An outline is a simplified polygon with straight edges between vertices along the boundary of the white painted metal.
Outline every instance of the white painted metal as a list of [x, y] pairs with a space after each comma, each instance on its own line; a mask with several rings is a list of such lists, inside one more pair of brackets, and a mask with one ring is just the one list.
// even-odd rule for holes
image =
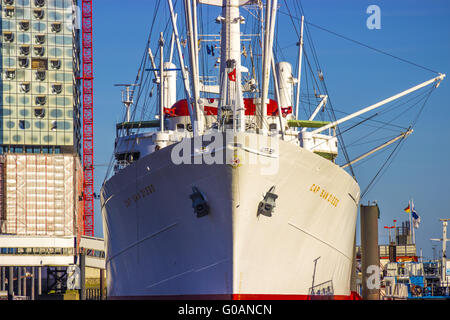
[[[226, 105], [234, 106], [233, 118], [235, 125], [234, 130], [241, 132], [245, 131], [245, 111], [242, 93], [241, 78], [242, 67], [241, 66], [241, 48], [240, 25], [243, 21], [239, 11], [239, 0], [223, 0], [222, 15], [223, 19], [219, 19], [222, 25], [221, 34], [221, 47], [220, 70], [220, 78], [227, 83], [221, 87], [221, 101]], [[233, 67], [235, 71], [227, 69], [227, 62], [234, 61]], [[231, 72], [235, 72], [235, 81], [230, 81], [228, 74]], [[218, 112], [219, 120], [221, 114]], [[224, 106], [221, 103], [220, 107]]]
[[394, 138], [383, 144], [358, 157], [353, 160], [342, 166], [340, 167], [345, 168], [359, 161], [376, 152], [386, 147], [399, 140], [400, 139], [406, 138], [414, 131], [411, 129]]
[[[324, 105], [326, 105], [328, 97], [327, 95], [321, 95], [318, 97], [322, 98], [321, 102], [319, 104], [311, 115], [309, 119], [307, 120], [311, 121], [313, 120], [322, 107], [324, 107]], [[307, 128], [302, 128], [301, 132], [306, 132], [307, 130]]]
[[282, 108], [292, 107], [293, 105], [292, 96], [293, 98], [293, 85], [294, 81], [292, 75], [292, 67], [290, 63], [286, 62], [280, 62], [276, 64], [276, 74], [278, 82], [279, 88], [280, 97], [279, 102]]
[[199, 84], [199, 55], [200, 45], [198, 35], [198, 29], [197, 8], [197, 0], [192, 0], [192, 11], [193, 37], [193, 41], [195, 46], [195, 50], [193, 50], [195, 65], [196, 79], [197, 83], [196, 84], [198, 88]]
[[177, 73], [175, 64], [169, 62], [165, 62], [164, 65], [165, 72], [164, 73], [165, 78], [164, 79], [164, 107], [166, 108], [170, 108], [176, 103], [177, 99], [177, 93], [176, 95], [177, 86], [176, 88], [177, 82]]
[[338, 155], [338, 142], [337, 137], [305, 131], [301, 131], [299, 134], [300, 146], [310, 151]]
[[271, 64], [273, 76], [275, 90], [275, 94], [277, 102], [278, 115], [280, 131], [281, 131], [282, 138], [284, 141], [284, 126], [282, 118], [282, 108], [281, 110], [282, 104], [281, 102], [282, 98], [281, 99], [280, 81], [279, 76], [276, 69], [273, 55], [272, 54]]
[[299, 99], [300, 95], [301, 77], [302, 60], [303, 50], [303, 38], [304, 20], [304, 16], [302, 16], [301, 21], [300, 37], [299, 42], [298, 66], [297, 79], [297, 86], [295, 112], [296, 119], [299, 120], [298, 109], [299, 111]]
[[164, 61], [164, 41], [163, 34], [161, 31], [160, 36], [159, 42], [160, 50], [160, 74], [159, 93], [160, 97], [159, 103], [160, 111], [159, 115], [160, 121], [160, 132], [164, 132], [165, 128], [164, 127], [164, 110], [165, 104], [164, 106], [165, 98], [164, 96], [165, 92], [164, 88], [165, 86], [165, 82]]
[[[131, 106], [133, 103], [133, 94], [134, 90], [131, 90], [130, 86], [131, 87], [139, 86], [139, 84], [115, 84], [115, 86], [125, 87], [125, 88], [122, 92], [122, 102], [124, 105], [126, 109], [126, 122], [130, 121], [130, 110]], [[151, 52], [150, 55], [151, 57]]]
[[198, 45], [194, 42], [195, 38], [195, 34], [193, 22], [192, 11], [192, 5], [191, 0], [184, 0], [185, 11], [188, 42], [189, 52], [189, 56], [191, 68], [191, 72], [190, 72], [193, 89], [194, 105], [195, 112], [193, 113], [195, 114], [193, 126], [195, 135], [202, 135], [205, 129], [204, 124], [204, 115], [201, 109], [200, 104], [200, 100], [198, 64], [197, 56]]
[[312, 121], [323, 106], [326, 105], [328, 97], [327, 95], [321, 95], [318, 97], [322, 98], [321, 102], [319, 104], [316, 108], [315, 110], [308, 120], [311, 121]]
[[190, 118], [193, 129], [195, 136], [195, 117], [192, 105], [192, 97], [190, 89], [189, 78], [187, 69], [184, 62], [184, 57], [182, 51], [176, 22], [176, 18], [173, 7], [172, 0], [167, 0], [168, 2], [173, 30], [173, 34], [174, 34], [177, 47], [177, 51], [182, 75], [185, 94], [185, 97], [187, 101]]
[[[172, 33], [170, 47], [169, 59], [168, 62], [172, 63], [173, 58], [173, 54], [175, 42], [175, 34], [173, 31]], [[175, 14], [174, 21], [175, 25], [176, 24], [177, 18], [177, 14]]]
[[260, 103], [257, 108], [257, 125], [262, 131], [267, 130], [267, 124], [265, 123], [265, 119], [267, 115], [266, 103], [267, 103], [268, 92], [270, 73], [270, 55], [273, 49], [269, 48], [270, 40], [270, 16], [271, 10], [272, 0], [266, 0], [266, 12], [264, 28], [263, 56], [262, 61], [262, 73], [261, 98]]
[[150, 47], [148, 48], [148, 52], [150, 60], [150, 61], [152, 65], [153, 70], [156, 83], [159, 83], [159, 76], [157, 71], [156, 62], [155, 64], [154, 56]]

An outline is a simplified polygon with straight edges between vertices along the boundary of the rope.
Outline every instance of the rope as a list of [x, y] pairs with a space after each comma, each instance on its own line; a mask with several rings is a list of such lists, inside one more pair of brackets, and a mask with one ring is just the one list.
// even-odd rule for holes
[[[408, 60], [394, 55], [385, 51], [376, 48], [345, 36], [317, 25], [310, 22], [305, 19], [304, 23], [321, 30], [332, 34], [336, 36], [346, 40], [367, 48], [388, 56], [403, 62], [425, 70], [436, 74], [440, 73], [429, 68]], [[292, 19], [296, 19], [298, 20], [300, 19], [291, 15], [290, 11], [287, 13], [280, 10], [279, 9], [279, 13], [287, 15]], [[296, 27], [295, 29], [298, 35]], [[303, 7], [301, 11], [303, 12]], [[299, 4], [301, 5], [301, 1]]]
[[[399, 153], [395, 154], [397, 150], [399, 151], [405, 140], [405, 138], [402, 138], [397, 145], [386, 161], [379, 170], [375, 176], [368, 185], [365, 189], [363, 193], [361, 195], [361, 199], [363, 199], [366, 194], [372, 189], [375, 182], [377, 178], [380, 174], [383, 169], [388, 163], [390, 161], [388, 167], [391, 165], [395, 157], [395, 156]], [[415, 118], [412, 124], [408, 129], [408, 130], [413, 128], [416, 124], [420, 115], [424, 109], [428, 100], [435, 88], [433, 85], [431, 90], [429, 90], [428, 94], [418, 114]], [[381, 174], [380, 178], [387, 170], [387, 169]]]

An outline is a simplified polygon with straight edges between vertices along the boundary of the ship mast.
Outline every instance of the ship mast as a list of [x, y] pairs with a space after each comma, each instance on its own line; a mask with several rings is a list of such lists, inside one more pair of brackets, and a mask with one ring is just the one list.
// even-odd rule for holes
[[272, 59], [273, 52], [272, 52], [274, 33], [275, 24], [276, 18], [277, 0], [266, 0], [266, 9], [263, 54], [262, 73], [262, 91], [261, 100], [257, 108], [257, 125], [262, 131], [267, 130], [267, 126], [266, 119], [267, 113], [266, 102], [268, 98], [268, 94], [270, 74], [270, 66]]
[[198, 0], [198, 3], [223, 7], [221, 15], [216, 18], [216, 22], [221, 24], [221, 46], [220, 69], [220, 95], [218, 111], [218, 123], [221, 130], [226, 129], [232, 122], [233, 131], [238, 132], [245, 132], [245, 111], [241, 81], [241, 73], [247, 69], [241, 66], [241, 38], [240, 25], [245, 23], [245, 19], [240, 15], [239, 7], [257, 2], [257, 0]]
[[222, 15], [215, 20], [222, 25], [221, 32], [221, 49], [220, 72], [221, 85], [220, 86], [220, 95], [218, 115], [219, 126], [223, 125], [232, 114], [233, 121], [233, 130], [237, 132], [241, 132], [245, 131], [245, 111], [241, 83], [241, 48], [240, 25], [244, 23], [244, 18], [240, 16], [239, 7], [242, 1], [236, 0], [223, 0], [222, 5]]
[[194, 124], [192, 123], [194, 134], [202, 135], [205, 129], [205, 122], [203, 108], [201, 105], [199, 77], [198, 45], [197, 20], [197, 0], [192, 1], [190, 0], [184, 0], [185, 13], [187, 33], [189, 54], [191, 69], [191, 76], [193, 91], [193, 102], [195, 118]]

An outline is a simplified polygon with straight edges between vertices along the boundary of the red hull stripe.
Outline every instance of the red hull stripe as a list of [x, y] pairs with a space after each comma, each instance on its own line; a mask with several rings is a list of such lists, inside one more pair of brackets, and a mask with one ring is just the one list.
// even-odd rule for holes
[[295, 295], [271, 294], [237, 294], [199, 295], [181, 295], [137, 296], [122, 296], [108, 297], [109, 300], [363, 300], [356, 292], [353, 292], [347, 296], [342, 295], [328, 296]]
[[325, 296], [321, 296], [315, 295], [316, 296], [308, 295], [294, 295], [272, 294], [233, 294], [233, 300], [362, 300], [360, 296], [356, 292], [352, 292], [351, 295], [346, 296], [344, 295]]

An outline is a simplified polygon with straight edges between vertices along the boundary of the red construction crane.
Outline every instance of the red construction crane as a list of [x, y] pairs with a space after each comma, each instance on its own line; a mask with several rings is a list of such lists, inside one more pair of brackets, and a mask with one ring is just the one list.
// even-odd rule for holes
[[83, 234], [89, 236], [94, 236], [94, 171], [93, 121], [93, 48], [92, 25], [92, 0], [82, 0], [82, 70], [83, 74], [82, 78], [83, 84], [83, 148], [83, 215], [84, 227]]

